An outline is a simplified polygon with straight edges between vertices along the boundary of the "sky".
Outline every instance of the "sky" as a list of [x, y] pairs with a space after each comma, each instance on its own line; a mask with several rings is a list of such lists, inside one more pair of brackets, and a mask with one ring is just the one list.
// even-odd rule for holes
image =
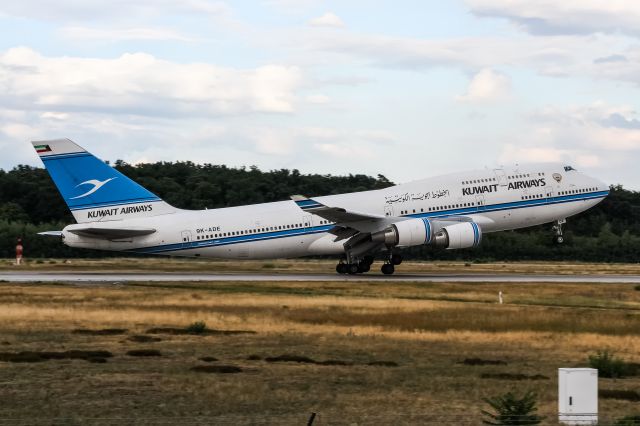
[[264, 170], [288, 168], [306, 173], [383, 175], [398, 183], [461, 170], [550, 161], [567, 163], [608, 183], [640, 190], [640, 114], [640, 2], [624, 0], [414, 0], [377, 1], [265, 0], [243, 1], [192, 0], [58, 0], [54, 2], [25, 0], [0, 3], [0, 168], [7, 170], [19, 164], [41, 165], [28, 141], [68, 137], [105, 160], [121, 159], [133, 164], [158, 161], [188, 161], [235, 166], [257, 166]]

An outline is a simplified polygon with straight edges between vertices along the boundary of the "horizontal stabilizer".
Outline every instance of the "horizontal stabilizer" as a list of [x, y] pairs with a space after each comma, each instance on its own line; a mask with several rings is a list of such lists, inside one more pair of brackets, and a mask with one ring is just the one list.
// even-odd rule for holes
[[108, 227], [86, 226], [73, 226], [73, 225], [65, 229], [69, 232], [80, 236], [93, 238], [106, 239], [118, 239], [136, 237], [148, 235], [155, 233], [156, 229], [151, 228], [131, 227], [122, 227], [118, 228]]
[[43, 232], [39, 232], [38, 235], [48, 236], [61, 237], [62, 235], [62, 231], [45, 231]]

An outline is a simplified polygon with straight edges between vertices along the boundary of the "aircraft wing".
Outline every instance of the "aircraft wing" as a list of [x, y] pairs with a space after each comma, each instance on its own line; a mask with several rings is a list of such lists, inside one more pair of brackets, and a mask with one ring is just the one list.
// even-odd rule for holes
[[302, 210], [319, 216], [332, 222], [339, 223], [349, 223], [363, 221], [386, 221], [387, 217], [383, 216], [349, 210], [339, 207], [330, 207], [308, 198], [301, 195], [293, 195], [291, 198]]
[[116, 239], [128, 238], [149, 235], [156, 232], [156, 229], [151, 228], [133, 227], [122, 227], [118, 228], [112, 227], [102, 227], [93, 225], [91, 226], [77, 225], [79, 226], [71, 226], [65, 229], [69, 232], [78, 235], [86, 237], [111, 240]]
[[398, 219], [374, 214], [360, 212], [339, 207], [333, 207], [327, 206], [313, 199], [300, 195], [295, 195], [290, 198], [304, 211], [313, 214], [334, 223], [334, 227], [327, 232], [336, 236], [335, 241], [348, 240], [352, 243], [374, 232], [382, 230]]

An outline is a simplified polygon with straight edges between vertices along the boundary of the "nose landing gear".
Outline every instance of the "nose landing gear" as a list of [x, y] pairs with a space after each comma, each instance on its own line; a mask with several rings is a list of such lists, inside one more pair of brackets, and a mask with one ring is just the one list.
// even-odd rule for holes
[[555, 233], [555, 234], [553, 238], [553, 243], [558, 245], [563, 243], [564, 241], [562, 226], [566, 223], [566, 219], [561, 219], [556, 221], [552, 229]]

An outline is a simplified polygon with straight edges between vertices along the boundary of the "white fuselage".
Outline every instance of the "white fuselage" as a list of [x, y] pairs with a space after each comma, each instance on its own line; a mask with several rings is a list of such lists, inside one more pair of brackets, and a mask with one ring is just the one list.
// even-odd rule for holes
[[[480, 226], [483, 233], [522, 228], [556, 221], [582, 212], [594, 206], [607, 196], [609, 189], [604, 183], [564, 166], [547, 164], [505, 169], [470, 171], [425, 179], [378, 190], [319, 197], [313, 199], [327, 205], [375, 215], [403, 218], [464, 216], [470, 218]], [[78, 236], [65, 230], [63, 234], [65, 243], [71, 246], [107, 250], [127, 251], [139, 253], [221, 258], [275, 258], [314, 255], [332, 255], [344, 253], [343, 241], [335, 241], [335, 235], [327, 233], [334, 225], [320, 217], [303, 211], [292, 201], [277, 202], [200, 211], [178, 210], [172, 213], [151, 217], [120, 220], [118, 225], [141, 226], [158, 230], [151, 235], [115, 240], [108, 240]], [[110, 216], [106, 215], [96, 223], [107, 224]]]

